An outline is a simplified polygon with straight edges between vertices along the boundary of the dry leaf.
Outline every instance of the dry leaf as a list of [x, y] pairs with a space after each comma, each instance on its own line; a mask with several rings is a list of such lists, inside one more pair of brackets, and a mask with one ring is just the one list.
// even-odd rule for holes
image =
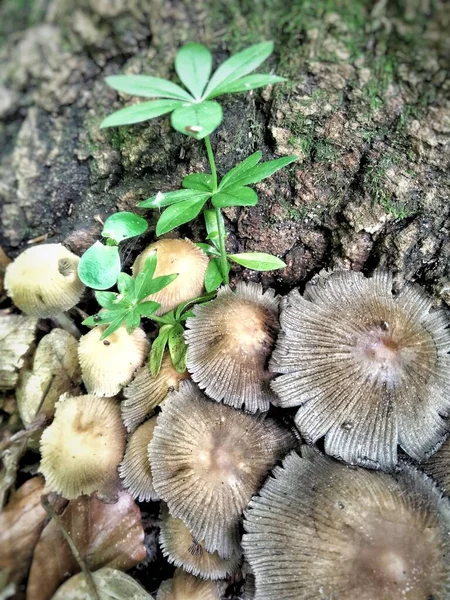
[[23, 365], [25, 355], [29, 352], [35, 338], [35, 333], [38, 319], [21, 315], [2, 315], [0, 318], [0, 389], [11, 389], [15, 387], [18, 377], [18, 371]]
[[4, 274], [6, 267], [11, 261], [7, 255], [5, 253], [2, 247], [0, 245], [0, 296], [4, 295], [3, 294], [4, 288]]
[[[86, 562], [89, 569], [94, 570], [107, 566], [126, 571], [145, 558], [146, 552], [143, 544], [144, 536], [140, 510], [128, 494], [121, 491], [117, 504], [106, 504], [94, 497], [84, 496], [70, 502], [61, 516], [62, 521], [68, 530], [81, 556]], [[80, 569], [56, 522], [50, 521], [43, 531], [34, 553], [27, 588], [27, 600], [49, 600], [60, 585], [71, 576], [78, 573]]]
[[[91, 574], [100, 600], [153, 600], [153, 597], [131, 577], [115, 569], [107, 568], [103, 568]], [[61, 586], [51, 600], [93, 600], [87, 584], [85, 575], [81, 573], [72, 577]]]
[[78, 360], [78, 341], [69, 333], [62, 329], [56, 328], [42, 338], [37, 348], [31, 365], [24, 367], [21, 372], [16, 390], [16, 396], [20, 415], [24, 424], [28, 426], [33, 422], [38, 413], [47, 417], [54, 416], [55, 404], [61, 395], [66, 392], [73, 396], [78, 396], [81, 392], [79, 386], [81, 382], [81, 371]]
[[44, 492], [44, 481], [42, 477], [34, 477], [21, 486], [12, 496], [0, 516], [0, 570], [9, 570], [8, 583], [20, 583], [26, 574], [30, 565], [32, 555], [47, 516], [41, 505], [41, 496]]
[[14, 485], [20, 460], [25, 452], [27, 444], [27, 438], [22, 438], [9, 444], [7, 447], [0, 452], [0, 512], [3, 507], [6, 499], [6, 495], [10, 487]]

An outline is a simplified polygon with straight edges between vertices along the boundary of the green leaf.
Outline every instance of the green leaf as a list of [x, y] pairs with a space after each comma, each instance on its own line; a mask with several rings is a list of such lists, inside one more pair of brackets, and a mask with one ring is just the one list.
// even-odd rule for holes
[[153, 313], [157, 311], [160, 307], [160, 305], [158, 302], [150, 301], [144, 301], [146, 302], [141, 302], [137, 305], [137, 309], [140, 315], [143, 316], [148, 317], [152, 316], [152, 320], [157, 318], [153, 317]]
[[110, 323], [116, 319], [120, 315], [124, 314], [124, 308], [119, 310], [105, 310], [95, 315], [89, 317], [84, 320], [82, 324], [88, 327], [93, 327], [105, 324]]
[[117, 286], [121, 295], [128, 299], [133, 299], [135, 295], [135, 280], [129, 275], [124, 273], [120, 273], [117, 282]]
[[147, 257], [144, 264], [144, 268], [142, 270], [135, 278], [135, 299], [140, 300], [144, 299], [146, 296], [144, 288], [146, 285], [147, 281], [151, 281], [155, 273], [157, 264], [157, 253], [154, 249]]
[[219, 287], [223, 283], [223, 278], [220, 267], [220, 262], [218, 258], [214, 258], [210, 260], [205, 274], [205, 288], [207, 292], [211, 292]]
[[280, 259], [270, 254], [256, 252], [254, 253], [244, 253], [228, 255], [228, 259], [229, 259], [247, 268], [258, 271], [269, 271], [286, 267], [286, 264]]
[[118, 299], [118, 294], [114, 292], [102, 292], [96, 291], [95, 296], [98, 303], [102, 308], [113, 310], [117, 310], [122, 309], [124, 305], [120, 305], [122, 299]]
[[203, 45], [196, 43], [187, 43], [178, 52], [175, 59], [175, 69], [180, 79], [185, 86], [192, 94], [197, 99], [201, 98], [202, 93], [210, 76], [212, 67], [212, 56], [209, 50]]
[[234, 183], [242, 177], [244, 173], [258, 164], [262, 157], [262, 151], [257, 151], [249, 156], [233, 168], [227, 173], [223, 177], [219, 185], [219, 190], [224, 188], [228, 185], [234, 185]]
[[[210, 245], [205, 243], [196, 243], [195, 245], [208, 255], [213, 256], [220, 256], [220, 254], [217, 250], [217, 249]], [[217, 236], [217, 232], [215, 232], [216, 234]]]
[[186, 135], [193, 137], [198, 140], [202, 139], [213, 132], [220, 124], [223, 118], [221, 105], [214, 101], [207, 101], [178, 108], [171, 114], [171, 122], [174, 129]]
[[142, 234], [147, 230], [148, 226], [147, 221], [138, 215], [130, 212], [117, 212], [106, 219], [101, 236], [113, 239], [117, 244], [126, 239], [134, 237]]
[[186, 101], [192, 101], [193, 99], [191, 95], [178, 85], [170, 81], [160, 78], [144, 75], [114, 75], [106, 78], [106, 83], [115, 90], [126, 93], [130, 95], [153, 98], [168, 98]]
[[273, 53], [273, 42], [263, 42], [251, 46], [244, 50], [232, 56], [219, 66], [210, 80], [204, 94], [204, 98], [209, 98], [217, 88], [231, 83], [255, 70], [261, 64]]
[[188, 175], [183, 178], [182, 185], [184, 188], [188, 188], [199, 191], [212, 192], [213, 188], [212, 179], [212, 175], [208, 173], [193, 173]]
[[127, 333], [132, 334], [135, 329], [139, 326], [140, 322], [140, 312], [137, 311], [139, 310], [134, 309], [129, 312], [127, 316], [125, 321]]
[[177, 227], [194, 219], [199, 214], [208, 198], [202, 197], [203, 198], [187, 200], [168, 207], [162, 214], [158, 221], [156, 228], [156, 233], [158, 237], [172, 230]]
[[128, 125], [152, 119], [164, 115], [184, 105], [183, 102], [178, 100], [154, 100], [156, 101], [143, 102], [121, 109], [113, 113], [104, 119], [100, 125], [100, 128]]
[[[212, 209], [208, 209], [204, 211], [204, 215], [205, 225], [207, 233], [207, 237], [214, 245], [219, 250], [219, 242], [218, 225], [217, 220], [216, 211]], [[219, 215], [222, 222], [222, 226], [224, 229], [223, 215]]]
[[163, 355], [168, 339], [171, 330], [173, 326], [171, 325], [164, 325], [160, 330], [158, 336], [154, 341], [152, 345], [149, 357], [150, 371], [151, 375], [155, 377], [159, 372], [161, 365]]
[[178, 273], [174, 273], [169, 275], [157, 277], [147, 281], [141, 289], [140, 291], [141, 299], [145, 298], [160, 291], [167, 286], [178, 277]]
[[215, 89], [213, 93], [207, 97], [211, 99], [226, 93], [235, 93], [247, 91], [269, 85], [286, 81], [286, 79], [275, 75], [265, 74], [254, 74], [243, 77], [232, 83], [222, 85]]
[[256, 183], [271, 176], [272, 174], [291, 163], [297, 160], [297, 156], [292, 155], [268, 161], [261, 164], [257, 165], [252, 168], [247, 170], [238, 177], [234, 179], [232, 183], [228, 183], [225, 185], [221, 186], [221, 192], [233, 185], [247, 185]]
[[184, 330], [180, 324], [177, 324], [170, 330], [168, 340], [169, 353], [174, 367], [178, 372], [182, 373], [186, 368], [186, 359], [187, 347], [183, 336]]
[[258, 201], [258, 197], [255, 191], [251, 188], [240, 186], [235, 186], [231, 187], [227, 187], [226, 191], [215, 194], [212, 199], [212, 204], [217, 208], [223, 208], [235, 206], [252, 206], [256, 205]]
[[125, 321], [127, 317], [128, 313], [128, 311], [124, 311], [119, 315], [118, 315], [116, 319], [111, 322], [111, 323], [103, 333], [100, 339], [103, 340], [116, 331]]
[[198, 200], [202, 198], [207, 199], [212, 193], [208, 191], [198, 191], [194, 189], [184, 189], [171, 192], [163, 193], [160, 192], [152, 197], [139, 203], [138, 206], [144, 208], [161, 208], [169, 206], [185, 200], [197, 199]]
[[104, 290], [114, 286], [121, 269], [121, 263], [118, 248], [117, 246], [105, 246], [97, 241], [82, 255], [78, 265], [78, 274], [80, 279], [86, 286], [100, 290]]

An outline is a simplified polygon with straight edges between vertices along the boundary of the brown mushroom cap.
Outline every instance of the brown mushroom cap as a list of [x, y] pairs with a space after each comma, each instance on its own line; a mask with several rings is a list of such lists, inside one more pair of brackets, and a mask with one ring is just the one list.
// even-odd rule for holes
[[115, 396], [127, 384], [131, 381], [134, 373], [142, 364], [148, 354], [149, 344], [143, 330], [139, 328], [135, 329], [131, 335], [127, 333], [125, 326], [122, 326], [104, 340], [101, 337], [107, 326], [97, 326], [90, 331], [80, 339], [78, 351], [79, 359], [82, 371], [82, 378], [88, 392], [100, 396]]
[[282, 468], [277, 466], [247, 510], [244, 525], [247, 532], [243, 537], [244, 552], [256, 577], [256, 600], [310, 600], [335, 598], [341, 600], [402, 600], [447, 599], [450, 593], [450, 504], [440, 493], [432, 481], [417, 470], [405, 464], [395, 476], [379, 472], [349, 467], [309, 449], [302, 458], [293, 452], [285, 458]]
[[146, 300], [154, 300], [162, 305], [155, 315], [162, 315], [175, 308], [181, 303], [192, 299], [202, 294], [204, 287], [204, 278], [208, 264], [208, 257], [204, 252], [188, 239], [162, 239], [148, 246], [136, 259], [132, 267], [134, 277], [143, 270], [147, 258], [155, 251], [157, 252], [157, 264], [155, 276], [163, 276], [177, 273], [178, 277], [167, 286], [160, 291], [147, 297]]
[[221, 600], [222, 597], [221, 590], [224, 586], [215, 581], [209, 581], [197, 578], [185, 572], [181, 569], [176, 569], [174, 574], [173, 579], [167, 580], [162, 583], [157, 594], [156, 600]]
[[264, 294], [261, 284], [238, 282], [235, 293], [227, 286], [220, 289], [216, 299], [204, 304], [197, 305], [192, 309], [196, 316], [187, 319], [185, 337], [188, 346], [187, 355], [187, 367], [193, 379], [207, 395], [217, 401], [221, 401], [236, 408], [244, 407], [247, 412], [267, 411], [271, 402], [278, 402], [269, 385], [270, 375], [267, 370], [267, 362], [273, 347], [279, 327], [278, 320], [278, 301], [273, 290], [269, 289]]
[[397, 463], [397, 443], [415, 460], [423, 460], [441, 441], [448, 427], [442, 415], [450, 414], [450, 335], [447, 316], [441, 311], [433, 311], [431, 300], [415, 287], [407, 287], [395, 297], [392, 292], [392, 277], [385, 273], [377, 273], [369, 279], [356, 272], [338, 272], [330, 275], [322, 285], [310, 286], [303, 297], [295, 290], [284, 300], [280, 319], [282, 330], [271, 360], [271, 368], [282, 375], [271, 383], [283, 407], [300, 406], [296, 416], [296, 423], [303, 436], [312, 443], [325, 435], [325, 452], [348, 462], [376, 468], [389, 469]]
[[83, 494], [90, 494], [95, 491], [107, 495], [115, 489], [118, 479], [117, 468], [122, 458], [125, 446], [125, 432], [120, 416], [119, 404], [113, 399], [100, 398], [90, 395], [63, 398], [57, 403], [54, 421], [43, 432], [40, 445], [41, 457], [40, 470], [45, 478], [47, 487], [68, 499], [74, 499]]
[[425, 471], [425, 472], [433, 477], [446, 493], [450, 497], [450, 438], [448, 438], [437, 452], [431, 456], [431, 458], [421, 466]]
[[138, 372], [132, 381], [123, 391], [125, 399], [121, 404], [122, 418], [126, 427], [129, 431], [133, 431], [150, 414], [161, 404], [169, 392], [178, 389], [180, 381], [189, 377], [188, 372], [179, 373], [173, 366], [169, 353], [165, 352], [163, 357], [160, 371], [157, 376], [153, 377], [150, 373], [149, 367], [146, 363]]
[[16, 306], [25, 313], [29, 315], [43, 318], [48, 317], [54, 317], [71, 308], [79, 302], [85, 288], [77, 273], [79, 258], [60, 244], [45, 244], [38, 246], [34, 246], [24, 251], [7, 267], [5, 275], [5, 288]]
[[149, 450], [155, 488], [168, 505], [171, 515], [183, 520], [196, 540], [201, 540], [208, 552], [218, 552], [221, 557], [229, 558], [239, 550], [239, 526], [243, 510], [259, 487], [270, 469], [295, 443], [294, 436], [271, 419], [263, 419], [246, 414], [207, 399], [191, 381], [185, 381], [180, 384], [180, 390], [169, 395], [163, 405]]
[[224, 579], [236, 571], [240, 562], [240, 555], [236, 554], [228, 559], [221, 558], [217, 552], [211, 553], [207, 552], [202, 543], [194, 539], [191, 533], [182, 520], [171, 516], [166, 505], [163, 505], [162, 510], [159, 542], [164, 556], [168, 558], [169, 562], [193, 575], [208, 579]]
[[131, 435], [127, 443], [124, 458], [119, 468], [119, 472], [123, 485], [129, 492], [133, 498], [139, 501], [160, 500], [153, 486], [152, 475], [150, 463], [148, 456], [148, 446], [153, 436], [153, 432], [156, 425], [156, 417], [153, 417], [138, 427], [135, 432]]

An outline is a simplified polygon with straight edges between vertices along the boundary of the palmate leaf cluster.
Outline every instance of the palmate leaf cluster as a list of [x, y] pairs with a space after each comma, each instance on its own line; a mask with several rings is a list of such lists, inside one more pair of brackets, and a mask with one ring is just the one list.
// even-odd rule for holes
[[115, 112], [102, 121], [101, 127], [108, 127], [133, 124], [151, 119], [170, 113], [172, 127], [181, 133], [201, 140], [209, 135], [221, 124], [223, 116], [220, 104], [214, 99], [224, 94], [242, 92], [284, 81], [284, 78], [271, 74], [250, 74], [256, 69], [269, 57], [273, 50], [273, 42], [263, 42], [249, 47], [234, 55], [221, 64], [211, 76], [213, 62], [211, 52], [203, 45], [196, 43], [189, 43], [183, 46], [176, 55], [175, 70], [184, 88], [173, 82], [161, 78], [144, 75], [118, 75], [107, 77], [106, 82], [115, 90], [135, 96], [159, 99], [133, 105]]

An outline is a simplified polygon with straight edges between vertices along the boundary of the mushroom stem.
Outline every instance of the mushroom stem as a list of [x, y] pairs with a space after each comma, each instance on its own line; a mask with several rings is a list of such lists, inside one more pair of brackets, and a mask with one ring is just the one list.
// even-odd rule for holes
[[52, 320], [63, 329], [67, 331], [77, 339], [80, 339], [81, 333], [72, 320], [66, 313], [61, 313], [56, 316], [52, 317]]

